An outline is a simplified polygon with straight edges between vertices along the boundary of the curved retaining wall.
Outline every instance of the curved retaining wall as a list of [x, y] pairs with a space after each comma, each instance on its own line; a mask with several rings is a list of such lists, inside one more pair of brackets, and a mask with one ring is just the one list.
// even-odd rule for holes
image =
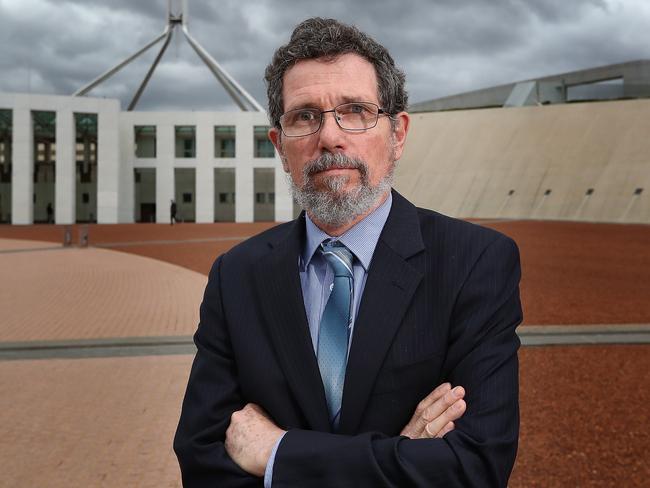
[[396, 172], [396, 188], [418, 205], [459, 217], [557, 219], [591, 221], [650, 223], [650, 100], [628, 100], [622, 101], [454, 111], [413, 114], [406, 150]]

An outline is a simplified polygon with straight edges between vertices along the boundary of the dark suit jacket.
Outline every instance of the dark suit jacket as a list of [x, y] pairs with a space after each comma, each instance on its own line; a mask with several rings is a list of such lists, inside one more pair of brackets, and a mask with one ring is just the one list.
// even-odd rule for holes
[[[197, 348], [174, 445], [186, 487], [262, 487], [262, 480], [246, 474], [226, 454], [223, 442], [231, 413], [251, 401], [265, 408], [277, 425], [288, 430], [276, 454], [273, 487], [406, 487], [505, 486], [514, 462], [518, 437], [518, 339], [514, 330], [522, 318], [518, 288], [520, 273], [518, 249], [512, 240], [495, 231], [415, 207], [394, 191], [392, 208], [373, 257], [354, 330], [346, 374], [339, 431], [331, 433], [322, 383], [308, 328], [298, 270], [298, 257], [304, 241], [304, 217], [271, 229], [240, 244], [217, 259], [211, 271], [201, 307], [200, 322], [195, 338]], [[413, 414], [418, 403], [436, 386], [445, 381], [466, 387], [467, 411], [446, 438], [410, 440], [398, 435]]]

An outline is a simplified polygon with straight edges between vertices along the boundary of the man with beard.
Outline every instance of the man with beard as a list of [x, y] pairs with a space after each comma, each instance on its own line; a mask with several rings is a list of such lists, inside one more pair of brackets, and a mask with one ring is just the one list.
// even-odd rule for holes
[[197, 350], [174, 443], [185, 486], [361, 487], [400, 486], [505, 486], [514, 462], [518, 435], [517, 325], [521, 320], [518, 253], [514, 242], [499, 233], [415, 207], [391, 188], [395, 163], [401, 156], [409, 126], [403, 76], [386, 50], [367, 35], [335, 20], [314, 18], [297, 25], [288, 44], [279, 48], [266, 71], [272, 128], [268, 135], [279, 152], [296, 200], [305, 210], [297, 220], [275, 227], [239, 245], [217, 259], [210, 274], [195, 338]]

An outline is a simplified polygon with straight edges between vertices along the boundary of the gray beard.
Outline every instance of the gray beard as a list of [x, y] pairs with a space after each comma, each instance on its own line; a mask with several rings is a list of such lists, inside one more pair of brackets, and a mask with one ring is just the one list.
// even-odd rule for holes
[[[389, 191], [393, 183], [394, 163], [384, 178], [375, 186], [371, 185], [369, 179], [369, 169], [366, 162], [358, 158], [351, 158], [340, 153], [325, 153], [318, 158], [307, 163], [303, 169], [303, 178], [302, 185], [298, 186], [288, 174], [288, 180], [292, 190], [294, 200], [309, 213], [312, 218], [323, 224], [333, 227], [339, 227], [348, 224], [358, 217], [368, 212], [374, 207], [381, 197]], [[323, 181], [325, 188], [317, 188], [313, 177], [316, 173], [333, 168], [356, 168], [360, 173], [360, 184], [351, 190], [343, 190], [350, 179], [344, 175], [326, 177]]]

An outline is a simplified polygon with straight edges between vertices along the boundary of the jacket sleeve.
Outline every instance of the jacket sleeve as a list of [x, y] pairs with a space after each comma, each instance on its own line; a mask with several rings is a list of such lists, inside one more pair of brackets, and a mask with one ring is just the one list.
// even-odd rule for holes
[[248, 474], [232, 461], [224, 447], [225, 433], [229, 425], [232, 413], [244, 407], [236, 379], [236, 369], [224, 316], [221, 298], [220, 272], [222, 256], [212, 266], [200, 310], [200, 323], [194, 338], [197, 349], [190, 376], [174, 441], [174, 449], [177, 455], [185, 488], [204, 487], [231, 487], [262, 488], [262, 479]]
[[444, 380], [465, 387], [467, 408], [463, 417], [456, 422], [456, 429], [441, 439], [410, 439], [403, 437], [391, 437], [373, 432], [352, 436], [346, 436], [302, 430], [290, 430], [280, 444], [275, 461], [273, 480], [273, 488], [352, 486], [356, 488], [369, 487], [505, 487], [515, 459], [519, 428], [517, 351], [520, 344], [515, 329], [522, 319], [519, 291], [520, 267], [517, 247], [511, 239], [499, 235], [479, 256], [462, 284], [452, 311], [447, 354], [443, 370]]

